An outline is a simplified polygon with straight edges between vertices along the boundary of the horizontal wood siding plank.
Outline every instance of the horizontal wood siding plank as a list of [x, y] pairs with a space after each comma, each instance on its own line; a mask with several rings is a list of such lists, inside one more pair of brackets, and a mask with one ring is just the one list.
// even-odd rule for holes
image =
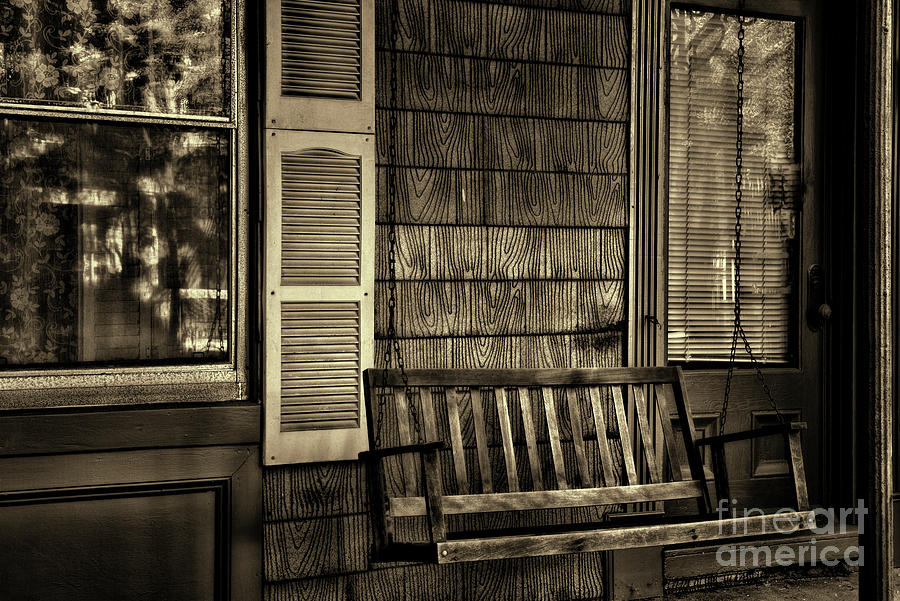
[[264, 519], [268, 521], [293, 520], [305, 518], [334, 516], [368, 511], [368, 500], [365, 491], [365, 472], [363, 464], [358, 462], [304, 464], [267, 468], [263, 475], [263, 495]]
[[[378, 195], [386, 199], [389, 176], [397, 177], [396, 222], [409, 225], [563, 226], [624, 228], [627, 224], [627, 178], [622, 175], [601, 175], [536, 172], [484, 172], [433, 167], [425, 168], [379, 166], [378, 171]], [[381, 202], [377, 219], [380, 224], [387, 224], [387, 205]]]
[[625, 123], [587, 121], [569, 121], [522, 117], [485, 116], [450, 113], [435, 113], [396, 111], [398, 140], [396, 162], [391, 162], [388, 153], [390, 134], [388, 129], [387, 110], [382, 110], [386, 117], [377, 122], [377, 163], [413, 167], [444, 167], [472, 169], [565, 172], [597, 174], [623, 174], [627, 169], [627, 127]]
[[337, 517], [321, 518], [265, 523], [263, 527], [265, 580], [271, 582], [346, 573], [365, 570], [368, 566], [368, 556], [371, 545], [371, 529], [367, 513]]
[[264, 601], [350, 601], [347, 594], [346, 576], [330, 576], [332, 577], [314, 578], [272, 583], [268, 583], [264, 590]]
[[[396, 284], [397, 313], [397, 336], [401, 338], [508, 335], [606, 332], [624, 319], [624, 286], [622, 281], [544, 282], [539, 281], [467, 282], [413, 282], [403, 281]], [[387, 282], [379, 282], [376, 286], [376, 336], [387, 336]], [[572, 311], [549, 311], [547, 307], [570, 307]]]
[[[626, 234], [624, 228], [564, 228], [445, 226], [396, 226], [397, 239], [408, 244], [403, 248], [398, 241], [397, 280], [486, 280], [490, 281], [543, 279], [558, 280], [624, 280], [627, 246]], [[383, 281], [388, 279], [386, 256], [387, 226], [379, 225], [378, 240], [386, 242], [375, 250], [380, 266], [375, 279]]]
[[[567, 66], [491, 60], [482, 58], [464, 58], [399, 52], [397, 58], [398, 90], [392, 104], [387, 80], [381, 80], [377, 90], [376, 101], [378, 108], [475, 114], [627, 122], [628, 91], [626, 70], [599, 67]], [[377, 66], [385, 72], [390, 70], [390, 51], [382, 51], [377, 54]]]

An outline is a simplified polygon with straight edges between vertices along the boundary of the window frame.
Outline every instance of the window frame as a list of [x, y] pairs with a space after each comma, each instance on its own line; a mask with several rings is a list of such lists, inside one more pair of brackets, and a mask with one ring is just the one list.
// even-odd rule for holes
[[[692, 2], [688, 0], [677, 0], [667, 3], [665, 61], [666, 102], [663, 108], [665, 115], [665, 136], [666, 142], [663, 161], [666, 174], [666, 186], [663, 198], [665, 218], [662, 223], [665, 251], [660, 264], [658, 277], [661, 283], [665, 319], [663, 364], [679, 366], [690, 372], [713, 372], [726, 370], [730, 362], [705, 359], [693, 360], [671, 360], [668, 353], [668, 326], [669, 202], [670, 112], [671, 24], [670, 13], [676, 9], [700, 11], [729, 16], [744, 15], [792, 23], [795, 35], [794, 62], [794, 149], [797, 165], [801, 169], [795, 213], [799, 221], [803, 209], [805, 192], [803, 188], [804, 177], [801, 172], [809, 166], [806, 157], [805, 119], [804, 86], [806, 64], [803, 59], [804, 46], [807, 26], [802, 8], [797, 0], [780, 0], [772, 6], [759, 6], [757, 2], [749, 2], [749, 7], [734, 7], [728, 2]], [[799, 371], [801, 367], [801, 329], [804, 325], [801, 298], [803, 263], [800, 250], [795, 258], [795, 264], [791, 266], [790, 279], [793, 288], [789, 307], [788, 358], [782, 362], [768, 362], [759, 359], [761, 369], [785, 372]], [[733, 366], [736, 371], [751, 371], [755, 368], [749, 360], [738, 358]]]
[[97, 110], [23, 102], [0, 101], [0, 118], [28, 118], [45, 120], [155, 125], [191, 126], [231, 130], [229, 254], [228, 353], [224, 360], [209, 363], [159, 364], [150, 363], [115, 366], [89, 364], [61, 367], [22, 367], [0, 371], [0, 409], [22, 409], [92, 405], [128, 405], [150, 403], [194, 403], [247, 399], [249, 323], [248, 301], [250, 170], [247, 89], [247, 42], [252, 38], [245, 29], [247, 18], [245, 0], [230, 0], [230, 116], [199, 116], [110, 109]]

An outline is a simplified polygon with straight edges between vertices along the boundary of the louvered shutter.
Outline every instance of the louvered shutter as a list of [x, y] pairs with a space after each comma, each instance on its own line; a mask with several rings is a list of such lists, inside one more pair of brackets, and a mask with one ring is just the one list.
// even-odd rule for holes
[[269, 0], [267, 4], [265, 127], [282, 129], [374, 133], [374, 27], [373, 0]]
[[[735, 164], [737, 132], [736, 58], [738, 22], [735, 16], [675, 7], [672, 11], [670, 69], [668, 244], [668, 359], [675, 362], [726, 363], [730, 357], [735, 295], [734, 268], [735, 246]], [[801, 190], [800, 168], [795, 149], [795, 23], [754, 17], [746, 24], [744, 85], [741, 321], [756, 356], [768, 364], [786, 364], [793, 358], [792, 331], [796, 327], [795, 290], [798, 233], [795, 223]], [[749, 358], [739, 343], [736, 359], [745, 363]]]
[[265, 320], [265, 464], [275, 464], [353, 459], [367, 446], [361, 375], [363, 369], [372, 365], [373, 341], [374, 229], [374, 136], [335, 133], [271, 131], [267, 133], [266, 163]]

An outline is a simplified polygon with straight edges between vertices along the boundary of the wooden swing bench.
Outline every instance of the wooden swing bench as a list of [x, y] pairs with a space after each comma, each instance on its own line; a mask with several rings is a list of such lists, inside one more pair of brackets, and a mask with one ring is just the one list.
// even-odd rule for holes
[[[697, 440], [680, 367], [634, 368], [503, 370], [409, 370], [406, 382], [399, 370], [366, 370], [365, 380], [370, 450], [359, 455], [366, 463], [375, 524], [375, 561], [425, 561], [445, 563], [610, 550], [718, 540], [727, 537], [773, 533], [791, 523], [799, 531], [814, 524], [808, 501], [800, 440], [805, 424], [795, 422]], [[782, 435], [789, 454], [797, 510], [778, 514], [739, 516], [716, 512], [710, 501], [700, 447], [710, 447], [716, 496], [730, 500], [724, 450], [726, 443], [771, 435]], [[652, 519], [599, 519], [586, 524], [565, 524], [504, 530], [491, 527], [452, 531], [447, 521], [480, 514], [497, 517], [497, 513], [615, 507], [630, 504], [654, 504], [685, 499], [696, 501], [698, 512], [693, 517], [658, 515]], [[427, 540], [400, 541], [398, 525], [405, 518], [416, 518], [427, 527]], [[691, 479], [683, 479], [673, 419], [678, 425]], [[378, 444], [382, 434], [392, 428], [392, 447]]]

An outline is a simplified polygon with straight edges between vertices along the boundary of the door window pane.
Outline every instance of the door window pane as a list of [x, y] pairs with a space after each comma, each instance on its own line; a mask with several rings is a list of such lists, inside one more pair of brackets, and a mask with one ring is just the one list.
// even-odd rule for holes
[[[735, 296], [740, 295], [743, 325], [755, 355], [766, 363], [789, 364], [795, 356], [796, 284], [800, 174], [796, 135], [796, 24], [791, 21], [750, 17], [746, 19], [744, 80], [742, 258], [740, 291], [735, 289], [735, 168], [737, 129], [737, 73], [738, 17], [686, 9], [672, 10], [670, 85], [669, 230], [668, 235], [668, 358], [674, 362], [727, 362], [730, 354]], [[750, 361], [739, 342], [737, 361]]]
[[230, 130], [16, 120], [5, 119], [0, 126], [0, 365], [62, 364], [97, 361], [223, 359], [228, 349], [230, 214]]
[[163, 113], [227, 115], [229, 102], [230, 36], [228, 14], [221, 0], [7, 0], [0, 3], [0, 97], [40, 103], [122, 109]]

